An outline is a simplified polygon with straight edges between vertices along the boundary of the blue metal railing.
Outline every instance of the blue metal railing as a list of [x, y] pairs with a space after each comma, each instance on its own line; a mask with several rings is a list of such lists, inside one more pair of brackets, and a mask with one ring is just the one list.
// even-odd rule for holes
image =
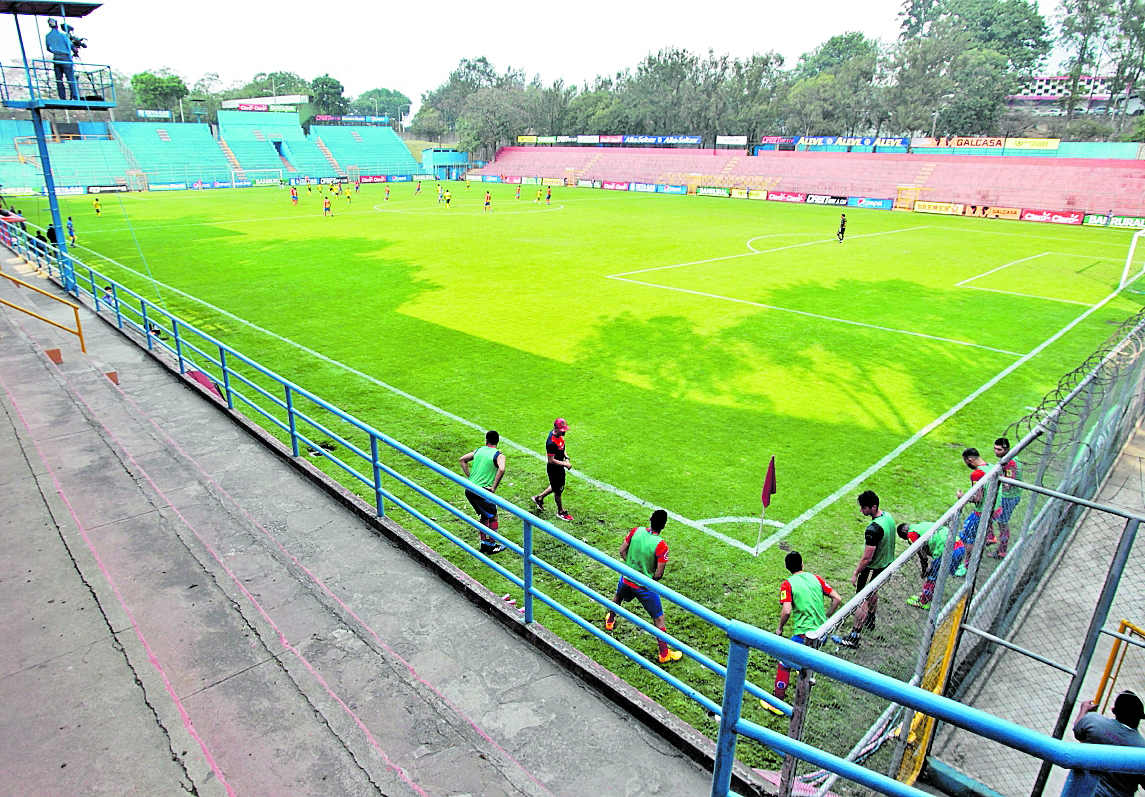
[[[866, 768], [740, 718], [744, 682], [750, 649], [755, 649], [901, 705], [1067, 769], [1145, 773], [1145, 749], [1102, 745], [1077, 745], [1033, 731], [942, 696], [734, 620], [727, 627], [730, 645], [712, 791], [713, 797], [728, 795], [737, 736], [744, 735], [783, 753], [798, 757], [877, 791], [896, 797], [925, 797], [926, 793]], [[1079, 795], [1085, 786], [1085, 778], [1075, 776], [1067, 784], [1062, 797]]]
[[21, 67], [6, 67], [0, 70], [0, 102], [18, 107], [39, 102], [56, 103], [59, 99], [59, 89], [62, 81], [66, 100], [81, 106], [90, 104], [100, 108], [116, 104], [114, 82], [110, 66], [89, 64], [81, 61], [71, 62], [72, 78], [62, 75], [57, 79], [55, 61], [38, 59], [29, 61], [27, 72]]
[[[712, 795], [727, 796], [737, 736], [745, 735], [782, 754], [792, 755], [866, 786], [897, 797], [924, 797], [924, 793], [877, 772], [741, 718], [741, 707], [745, 691], [790, 715], [792, 708], [745, 678], [751, 647], [960, 727], [1064, 767], [1118, 771], [1145, 771], [1145, 750], [1070, 744], [1021, 727], [911, 685], [725, 617], [630, 568], [545, 521], [487, 491], [265, 367], [118, 282], [65, 253], [43, 245], [14, 225], [0, 223], [0, 241], [28, 259], [36, 259], [74, 295], [89, 297], [96, 312], [112, 314], [118, 328], [139, 334], [150, 351], [158, 347], [175, 356], [180, 374], [199, 370], [210, 377], [231, 409], [239, 402], [286, 436], [294, 456], [299, 456], [303, 445], [370, 489], [379, 518], [385, 516], [387, 500], [524, 591], [523, 623], [534, 623], [537, 600], [690, 698], [720, 720]], [[673, 604], [729, 635], [730, 649], [726, 666], [661, 630], [538, 556], [534, 551], [536, 529], [635, 583], [648, 587]], [[721, 705], [612, 637], [536, 585], [538, 570], [676, 648], [725, 682]], [[522, 544], [490, 530], [428, 488], [380, 460], [384, 446], [458, 487], [478, 494], [522, 522]], [[521, 576], [507, 569], [396, 493], [385, 481], [387, 477], [478, 531], [491, 535], [521, 559]], [[299, 422], [337, 442], [369, 468], [366, 473], [323, 447], [299, 426]], [[299, 406], [299, 398], [331, 416], [351, 431], [343, 433]], [[1079, 794], [1086, 778], [1074, 777], [1063, 794]], [[369, 444], [363, 447], [349, 438], [355, 432], [367, 436]], [[248, 367], [256, 376], [244, 374], [236, 365]], [[286, 417], [263, 406], [256, 396]]]

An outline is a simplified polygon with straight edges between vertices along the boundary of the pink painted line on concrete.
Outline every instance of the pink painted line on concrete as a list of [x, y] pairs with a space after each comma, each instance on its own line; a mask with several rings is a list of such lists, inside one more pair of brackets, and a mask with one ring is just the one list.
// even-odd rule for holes
[[76, 398], [81, 402], [107, 435], [119, 448], [167, 505], [199, 541], [278, 636], [281, 646], [291, 652], [318, 682], [332, 699], [336, 701], [365, 735], [370, 744], [385, 762], [386, 767], [394, 772], [422, 797], [428, 797], [427, 793], [396, 763], [385, 752], [365, 724], [347, 704], [339, 697], [300, 651], [289, 643], [285, 635], [254, 596], [248, 591], [237, 576], [229, 569], [215, 550], [203, 537], [189, 520], [174, 506], [165, 493], [131, 454], [115, 434], [103, 423], [72, 381], [57, 367], [58, 373], [68, 384]]
[[[232, 496], [176, 441], [161, 427], [123, 390], [122, 386], [113, 383], [114, 389], [145, 418], [164, 439], [199, 471], [250, 523], [256, 527], [350, 617], [375, 639], [376, 643], [404, 666], [413, 678], [429, 690], [468, 724], [487, 742], [493, 746], [531, 780], [548, 794], [552, 794], [551, 790], [495, 740], [468, 715], [433, 684], [421, 677], [412, 664], [390, 646], [319, 578], [293, 555], [275, 536], [272, 532], [255, 518]], [[615, 680], [620, 681], [619, 677], [610, 672]]]
[[224, 776], [218, 764], [205, 743], [197, 732], [189, 715], [175, 691], [162, 666], [141, 630], [112, 576], [103, 562], [48, 461], [23, 414], [15, 397], [0, 374], [0, 382], [34, 445], [40, 458], [52, 479], [58, 493], [72, 517], [88, 548], [132, 625], [138, 639], [145, 650], [149, 661], [158, 673], [183, 722], [185, 728], [198, 744], [215, 776], [223, 786], [230, 797], [235, 797], [235, 792]]

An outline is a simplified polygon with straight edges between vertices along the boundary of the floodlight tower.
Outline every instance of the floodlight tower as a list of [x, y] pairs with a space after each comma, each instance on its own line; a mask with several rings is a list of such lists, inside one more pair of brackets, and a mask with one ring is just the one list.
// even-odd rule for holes
[[15, 22], [23, 67], [21, 76], [19, 67], [0, 67], [0, 102], [4, 107], [26, 109], [31, 113], [52, 220], [56, 231], [57, 245], [63, 256], [60, 265], [66, 288], [74, 290], [74, 271], [67, 253], [67, 244], [58, 204], [41, 111], [45, 109], [85, 110], [111, 108], [116, 105], [111, 66], [28, 58], [20, 23], [20, 16], [57, 18], [59, 31], [73, 42], [73, 56], [83, 45], [81, 39], [78, 45], [67, 20], [85, 17], [103, 4], [78, 0], [0, 0], [0, 14], [11, 14]]

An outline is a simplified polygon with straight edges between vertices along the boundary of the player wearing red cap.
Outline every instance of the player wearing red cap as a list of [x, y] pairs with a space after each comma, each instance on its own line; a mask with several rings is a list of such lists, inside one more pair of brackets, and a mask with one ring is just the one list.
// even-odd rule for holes
[[549, 486], [541, 493], [531, 498], [539, 511], [544, 511], [544, 498], [552, 493], [557, 509], [557, 517], [570, 522], [573, 518], [562, 506], [562, 495], [566, 480], [567, 470], [571, 470], [571, 463], [566, 455], [564, 436], [570, 428], [564, 418], [557, 418], [546, 440], [547, 471]]

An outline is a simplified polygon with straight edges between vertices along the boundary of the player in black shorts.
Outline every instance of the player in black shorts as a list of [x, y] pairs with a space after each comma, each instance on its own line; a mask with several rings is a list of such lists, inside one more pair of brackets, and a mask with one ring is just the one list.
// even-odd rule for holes
[[[880, 509], [878, 496], [874, 491], [866, 490], [857, 497], [862, 515], [871, 519], [864, 532], [864, 550], [851, 578], [857, 592], [861, 591], [893, 562], [895, 554], [896, 525], [890, 514]], [[832, 636], [831, 640], [844, 647], [858, 647], [861, 633], [865, 628], [874, 628], [878, 597], [875, 591], [856, 609], [852, 631], [846, 637]]]
[[837, 234], [838, 242], [842, 243], [844, 239], [846, 228], [846, 218], [845, 214], [841, 214], [841, 217]]
[[567, 470], [571, 469], [571, 464], [565, 451], [564, 436], [570, 428], [564, 418], [557, 418], [554, 422], [554, 427], [550, 432], [546, 441], [547, 471], [549, 486], [541, 493], [531, 498], [539, 511], [544, 511], [544, 498], [552, 493], [557, 509], [557, 517], [570, 522], [573, 518], [562, 506], [562, 495], [566, 480]]

